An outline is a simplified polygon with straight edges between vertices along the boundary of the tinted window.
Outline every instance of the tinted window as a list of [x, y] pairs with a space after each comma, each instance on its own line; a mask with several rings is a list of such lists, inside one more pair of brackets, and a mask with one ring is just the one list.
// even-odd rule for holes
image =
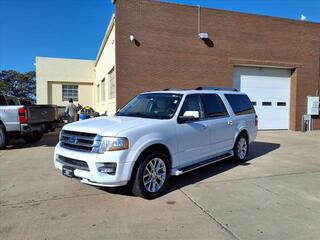
[[0, 96], [0, 105], [7, 105], [6, 101], [4, 97], [5, 96]]
[[147, 94], [141, 94], [137, 96], [133, 99], [117, 113], [118, 116], [137, 117], [147, 118], [162, 119], [168, 119], [172, 118], [176, 111], [178, 107], [182, 97], [182, 95], [178, 94], [172, 94], [152, 93]]
[[252, 103], [248, 97], [247, 95], [233, 94], [225, 94], [225, 96], [227, 99], [231, 107], [236, 115], [240, 115], [247, 114], [255, 113]]
[[202, 95], [205, 111], [206, 117], [209, 118], [219, 117], [224, 116], [228, 116], [227, 110], [226, 109], [222, 101], [218, 95], [214, 94], [204, 94]]
[[21, 105], [30, 106], [32, 105], [30, 101], [26, 99], [20, 99], [20, 103]]
[[188, 95], [185, 100], [183, 104], [182, 108], [180, 112], [180, 116], [184, 116], [182, 115], [187, 111], [198, 111], [200, 114], [200, 119], [204, 118], [204, 111], [201, 98], [199, 94], [191, 94], [193, 95]]

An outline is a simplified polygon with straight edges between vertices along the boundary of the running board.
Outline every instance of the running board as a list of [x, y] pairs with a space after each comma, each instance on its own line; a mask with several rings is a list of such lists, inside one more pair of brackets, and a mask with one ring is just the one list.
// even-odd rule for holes
[[186, 167], [180, 168], [182, 169], [178, 169], [174, 170], [173, 168], [172, 175], [174, 176], [178, 176], [196, 169], [212, 164], [231, 157], [234, 155], [233, 152], [230, 152], [225, 154], [206, 160]]

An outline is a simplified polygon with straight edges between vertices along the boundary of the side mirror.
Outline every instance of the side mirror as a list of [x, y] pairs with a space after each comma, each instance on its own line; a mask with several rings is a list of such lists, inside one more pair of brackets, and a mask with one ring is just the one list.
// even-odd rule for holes
[[180, 116], [179, 119], [183, 122], [191, 122], [199, 119], [200, 118], [200, 114], [199, 111], [187, 111], [182, 115], [184, 116]]

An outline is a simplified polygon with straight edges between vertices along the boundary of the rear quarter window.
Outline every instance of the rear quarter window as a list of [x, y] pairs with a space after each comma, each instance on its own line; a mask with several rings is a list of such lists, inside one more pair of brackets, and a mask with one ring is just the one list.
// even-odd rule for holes
[[227, 99], [231, 107], [235, 114], [236, 115], [254, 114], [255, 112], [253, 105], [248, 96], [243, 94], [225, 94], [225, 96]]

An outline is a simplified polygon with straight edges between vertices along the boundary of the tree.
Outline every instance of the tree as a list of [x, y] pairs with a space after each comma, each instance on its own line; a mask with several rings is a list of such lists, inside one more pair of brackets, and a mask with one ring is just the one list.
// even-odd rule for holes
[[0, 91], [4, 91], [5, 93], [9, 95], [13, 95], [19, 97], [27, 97], [33, 100], [35, 100], [36, 94], [36, 85], [35, 72], [33, 71], [22, 73], [12, 70], [5, 70], [0, 72]]

